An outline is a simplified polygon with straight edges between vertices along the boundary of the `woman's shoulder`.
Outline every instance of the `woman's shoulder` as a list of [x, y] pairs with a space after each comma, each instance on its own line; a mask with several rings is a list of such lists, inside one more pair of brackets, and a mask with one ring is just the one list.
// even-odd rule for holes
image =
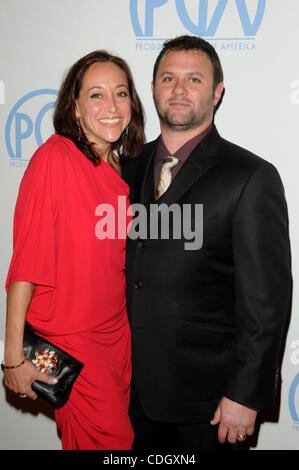
[[30, 160], [29, 165], [30, 167], [34, 166], [41, 166], [50, 164], [55, 166], [63, 164], [64, 166], [69, 161], [71, 157], [79, 151], [75, 144], [68, 138], [57, 134], [53, 134], [36, 150]]
[[32, 158], [39, 156], [44, 156], [48, 155], [49, 156], [57, 154], [68, 155], [72, 152], [78, 151], [78, 149], [74, 143], [68, 138], [57, 134], [53, 134], [36, 150]]

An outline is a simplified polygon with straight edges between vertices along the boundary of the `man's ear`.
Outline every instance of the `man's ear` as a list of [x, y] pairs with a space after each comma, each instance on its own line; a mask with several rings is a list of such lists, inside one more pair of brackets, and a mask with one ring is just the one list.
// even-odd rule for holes
[[218, 103], [221, 98], [224, 89], [224, 85], [223, 82], [219, 82], [216, 87], [215, 91], [214, 92], [214, 106], [216, 107]]

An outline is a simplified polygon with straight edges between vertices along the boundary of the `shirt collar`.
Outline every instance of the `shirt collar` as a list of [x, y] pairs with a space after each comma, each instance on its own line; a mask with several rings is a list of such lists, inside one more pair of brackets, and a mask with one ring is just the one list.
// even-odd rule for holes
[[[213, 128], [211, 123], [206, 129], [188, 141], [172, 155], [177, 158], [182, 162], [184, 162], [194, 149], [209, 132]], [[158, 162], [167, 156], [171, 155], [164, 143], [162, 136], [160, 136], [158, 143], [157, 151], [156, 156], [156, 161]]]

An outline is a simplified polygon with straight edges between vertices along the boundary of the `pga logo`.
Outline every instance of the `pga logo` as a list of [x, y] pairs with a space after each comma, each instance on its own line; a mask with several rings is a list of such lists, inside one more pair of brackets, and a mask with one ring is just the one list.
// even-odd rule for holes
[[[295, 424], [299, 424], [299, 373], [297, 373], [294, 378], [291, 384], [289, 391], [289, 408], [292, 419]], [[298, 366], [299, 364], [299, 340], [294, 340], [291, 344], [291, 349], [293, 349], [291, 356], [291, 364]]]
[[292, 382], [291, 386], [289, 390], [289, 407], [291, 416], [294, 423], [299, 424], [299, 400], [295, 400], [298, 394], [299, 395], [299, 373], [297, 373]]
[[[252, 20], [252, 9], [249, 10], [250, 1], [246, 0], [192, 0], [192, 3], [188, 0], [171, 0], [171, 3], [175, 3], [176, 12], [182, 25], [193, 35], [212, 38], [216, 35], [219, 25], [225, 21], [227, 17], [225, 14], [227, 7], [235, 8], [236, 12], [239, 17], [243, 32], [244, 38], [256, 36], [261, 24], [264, 15], [266, 4], [266, 0], [257, 0], [255, 3], [257, 4], [255, 13]], [[152, 38], [154, 35], [154, 20], [159, 14], [159, 10], [170, 1], [168, 0], [130, 0], [130, 12], [132, 24], [136, 37]], [[193, 12], [197, 12], [197, 19], [194, 23], [193, 16]], [[140, 19], [141, 15], [141, 11], [144, 18]], [[189, 16], [192, 11], [192, 18]]]
[[54, 108], [58, 91], [53, 89], [40, 89], [31, 92], [22, 97], [13, 107], [9, 115], [6, 123], [5, 134], [6, 145], [9, 156], [12, 160], [28, 159], [36, 148], [43, 144], [52, 131], [51, 124], [51, 115], [50, 110]]

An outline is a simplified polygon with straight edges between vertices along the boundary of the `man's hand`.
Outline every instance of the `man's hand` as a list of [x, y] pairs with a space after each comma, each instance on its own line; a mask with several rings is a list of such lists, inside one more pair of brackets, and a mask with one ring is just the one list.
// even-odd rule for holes
[[238, 440], [245, 440], [241, 438], [238, 439], [238, 434], [245, 437], [254, 433], [255, 422], [257, 414], [257, 410], [244, 406], [225, 397], [223, 397], [220, 402], [210, 423], [213, 425], [219, 424], [218, 433], [218, 439], [220, 443], [224, 443], [227, 437], [228, 442], [233, 444]]

